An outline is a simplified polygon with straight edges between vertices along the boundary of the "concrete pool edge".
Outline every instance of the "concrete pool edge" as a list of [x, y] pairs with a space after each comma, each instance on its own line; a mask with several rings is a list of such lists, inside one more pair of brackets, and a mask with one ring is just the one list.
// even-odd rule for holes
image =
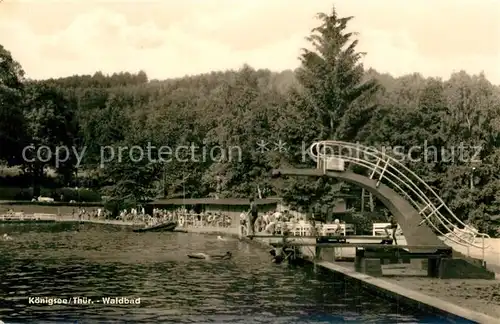
[[[461, 307], [459, 302], [455, 303], [444, 300], [438, 297], [434, 297], [418, 291], [418, 287], [411, 289], [404, 287], [399, 284], [387, 281], [382, 278], [378, 278], [362, 274], [340, 264], [326, 261], [316, 260], [312, 258], [306, 258], [307, 262], [326, 271], [336, 274], [345, 279], [361, 285], [364, 289], [389, 300], [418, 309], [424, 309], [441, 316], [460, 321], [460, 319], [480, 323], [499, 323], [498, 319], [484, 313], [475, 311], [470, 308]], [[185, 226], [177, 229], [183, 229], [187, 232], [205, 235], [218, 235], [235, 238], [265, 250], [271, 248], [266, 239], [241, 237], [239, 233], [239, 228], [231, 227], [217, 227], [195, 226], [197, 227]], [[122, 224], [104, 223], [107, 225], [128, 225], [121, 221]]]
[[366, 288], [386, 297], [397, 300], [413, 307], [422, 308], [426, 308], [434, 312], [445, 314], [464, 319], [470, 321], [480, 323], [498, 323], [498, 320], [486, 314], [467, 309], [441, 299], [424, 294], [378, 278], [359, 273], [353, 270], [331, 262], [323, 261], [314, 262], [310, 260], [306, 260], [309, 262], [328, 270], [342, 275], [361, 284]]
[[[366, 289], [390, 299], [396, 300], [400, 303], [419, 309], [426, 309], [432, 312], [441, 314], [445, 316], [457, 319], [462, 319], [474, 322], [487, 324], [492, 323], [498, 323], [498, 320], [491, 316], [461, 307], [456, 304], [406, 288], [379, 278], [372, 277], [334, 263], [326, 261], [314, 260], [311, 258], [306, 258], [305, 260], [328, 271], [342, 275], [347, 278], [362, 285]], [[227, 235], [238, 238], [242, 241], [256, 245], [262, 248], [272, 248], [264, 239], [255, 238], [253, 239], [241, 238], [237, 228], [209, 228], [205, 227], [193, 228], [189, 227], [184, 229], [190, 233], [208, 234], [219, 235]]]

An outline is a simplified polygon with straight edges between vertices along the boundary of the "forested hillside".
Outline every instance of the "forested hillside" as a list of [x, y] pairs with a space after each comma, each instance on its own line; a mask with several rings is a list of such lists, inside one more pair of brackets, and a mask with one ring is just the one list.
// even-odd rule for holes
[[[300, 68], [294, 71], [273, 72], [269, 70], [257, 70], [245, 65], [239, 70], [212, 73], [167, 80], [149, 80], [145, 72], [88, 75], [36, 81], [24, 79], [22, 67], [4, 47], [0, 46], [0, 156], [7, 164], [22, 166], [37, 197], [48, 166], [56, 168], [61, 186], [75, 185], [75, 171], [89, 179], [85, 183], [109, 197], [108, 204], [114, 209], [160, 195], [195, 197], [247, 197], [260, 191], [264, 196], [282, 196], [297, 207], [308, 208], [317, 204], [332, 205], [339, 193], [359, 194], [359, 189], [332, 180], [306, 179], [273, 180], [268, 176], [271, 168], [286, 165], [302, 166], [313, 162], [303, 158], [302, 147], [320, 139], [335, 139], [377, 146], [434, 146], [448, 150], [461, 146], [480, 147], [480, 162], [440, 156], [418, 162], [404, 161], [443, 197], [457, 216], [491, 232], [494, 217], [500, 214], [500, 137], [500, 88], [490, 83], [484, 76], [457, 72], [447, 80], [425, 78], [417, 73], [397, 78], [364, 68], [360, 62], [364, 54], [357, 52], [355, 36], [344, 31], [349, 19], [339, 18], [334, 11], [320, 16], [319, 27], [312, 32], [310, 39], [314, 51], [303, 50]], [[110, 158], [111, 147], [130, 147], [136, 145], [144, 148], [166, 146], [172, 149], [194, 145], [200, 148], [194, 160], [187, 149], [182, 152], [187, 159], [174, 158], [168, 161], [158, 161], [158, 152], [152, 148], [150, 156], [134, 162], [125, 149], [120, 162], [117, 156]], [[55, 157], [22, 159], [23, 148], [31, 144], [49, 146], [54, 153], [57, 146], [73, 147], [85, 157], [79, 164], [74, 153], [68, 161], [55, 165]], [[257, 145], [261, 140], [268, 144], [265, 148]], [[286, 145], [274, 149], [279, 140]]]

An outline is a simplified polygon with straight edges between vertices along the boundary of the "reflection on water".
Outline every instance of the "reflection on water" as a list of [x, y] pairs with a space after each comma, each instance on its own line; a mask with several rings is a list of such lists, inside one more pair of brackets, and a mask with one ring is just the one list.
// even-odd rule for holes
[[[313, 269], [295, 268], [272, 264], [267, 252], [235, 240], [222, 241], [213, 236], [178, 233], [134, 233], [128, 228], [94, 225], [46, 224], [42, 225], [0, 225], [0, 235], [7, 231], [15, 240], [0, 243], [0, 319], [7, 323], [14, 322], [48, 323], [53, 322], [104, 323], [108, 322], [159, 323], [332, 323], [348, 321], [365, 323], [438, 322], [443, 321], [418, 311], [406, 309], [367, 294], [356, 287], [351, 287], [329, 273], [315, 273]], [[62, 298], [85, 297], [92, 299], [95, 303], [86, 305], [43, 305], [29, 304], [29, 297], [51, 297]], [[185, 254], [199, 252], [219, 254], [228, 251], [234, 253], [231, 261], [209, 261], [188, 259]], [[140, 298], [141, 305], [103, 305], [102, 297], [123, 297]]]

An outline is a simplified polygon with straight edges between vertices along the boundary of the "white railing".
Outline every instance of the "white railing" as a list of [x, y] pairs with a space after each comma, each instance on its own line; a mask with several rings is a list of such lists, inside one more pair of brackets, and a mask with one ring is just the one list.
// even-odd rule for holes
[[59, 217], [55, 214], [37, 213], [30, 214], [26, 214], [22, 212], [14, 212], [12, 213], [8, 213], [0, 215], [0, 221], [14, 221], [35, 220], [55, 220]]
[[[326, 172], [327, 161], [332, 158], [337, 158], [364, 167], [369, 170], [371, 179], [377, 179], [377, 187], [384, 180], [395, 190], [406, 198], [416, 209], [422, 217], [421, 224], [426, 223], [438, 233], [454, 243], [465, 246], [471, 246], [483, 249], [487, 247], [484, 242], [489, 235], [475, 231], [472, 235], [461, 235], [459, 233], [468, 232], [467, 227], [448, 207], [444, 202], [426, 182], [396, 159], [378, 150], [358, 144], [336, 141], [321, 141], [315, 143], [310, 147], [309, 154], [317, 163], [318, 168], [323, 168]], [[481, 245], [477, 243], [477, 237], [482, 239]], [[449, 217], [444, 216], [442, 211], [446, 213]]]

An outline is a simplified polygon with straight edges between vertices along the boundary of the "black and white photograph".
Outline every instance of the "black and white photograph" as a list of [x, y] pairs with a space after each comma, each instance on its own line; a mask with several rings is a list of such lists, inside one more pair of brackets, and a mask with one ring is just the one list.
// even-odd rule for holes
[[500, 323], [500, 0], [253, 0], [0, 0], [0, 324], [169, 323], [285, 324], [368, 323]]

